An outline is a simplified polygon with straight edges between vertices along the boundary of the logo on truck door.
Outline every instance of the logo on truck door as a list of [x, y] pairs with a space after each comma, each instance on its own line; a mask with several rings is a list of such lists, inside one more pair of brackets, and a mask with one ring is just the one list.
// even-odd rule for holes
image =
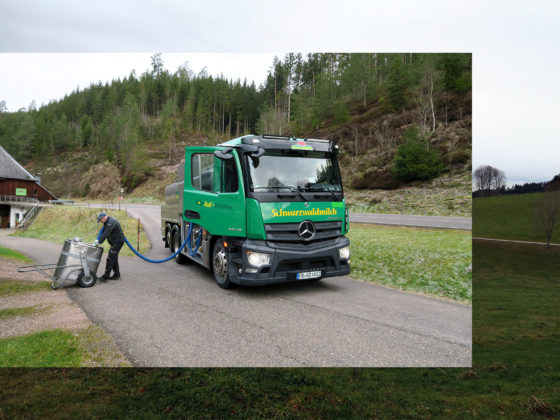
[[202, 206], [209, 208], [218, 208], [223, 209], [232, 210], [232, 206], [230, 205], [217, 203], [213, 202], [205, 201], [198, 200], [196, 203], [197, 205]]
[[215, 206], [215, 203], [211, 202], [198, 200], [196, 204], [200, 206], [202, 206], [210, 208]]

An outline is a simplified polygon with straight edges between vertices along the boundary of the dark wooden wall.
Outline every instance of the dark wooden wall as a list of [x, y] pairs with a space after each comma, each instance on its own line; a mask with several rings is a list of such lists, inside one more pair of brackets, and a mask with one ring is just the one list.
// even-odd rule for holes
[[41, 201], [47, 201], [51, 199], [57, 199], [55, 197], [34, 181], [10, 179], [0, 178], [0, 195], [5, 195], [16, 196], [16, 188], [23, 188], [27, 189], [27, 197], [31, 198], [35, 198]]

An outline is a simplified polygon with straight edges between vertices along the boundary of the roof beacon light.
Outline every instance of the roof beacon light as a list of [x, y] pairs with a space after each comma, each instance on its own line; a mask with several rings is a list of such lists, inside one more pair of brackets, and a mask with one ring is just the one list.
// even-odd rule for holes
[[291, 146], [291, 149], [294, 150], [313, 150], [313, 146], [308, 144], [307, 145], [305, 141], [300, 141], [302, 140], [296, 142], [296, 144]]

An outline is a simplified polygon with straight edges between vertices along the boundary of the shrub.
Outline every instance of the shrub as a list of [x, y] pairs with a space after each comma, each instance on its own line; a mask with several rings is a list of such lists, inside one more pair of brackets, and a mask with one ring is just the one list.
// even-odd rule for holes
[[450, 163], [454, 163], [463, 164], [467, 163], [471, 157], [471, 151], [469, 150], [463, 149], [459, 149], [452, 152], [450, 158]]
[[352, 188], [357, 189], [379, 189], [390, 190], [398, 188], [400, 186], [400, 182], [395, 177], [391, 171], [387, 170], [387, 171], [371, 169], [360, 175], [358, 175], [352, 179]]
[[403, 138], [403, 142], [398, 149], [394, 159], [395, 165], [393, 172], [396, 178], [404, 182], [410, 182], [416, 180], [425, 180], [435, 178], [446, 169], [436, 153], [428, 148], [428, 139], [420, 137], [419, 131], [416, 127], [412, 127], [405, 132]]

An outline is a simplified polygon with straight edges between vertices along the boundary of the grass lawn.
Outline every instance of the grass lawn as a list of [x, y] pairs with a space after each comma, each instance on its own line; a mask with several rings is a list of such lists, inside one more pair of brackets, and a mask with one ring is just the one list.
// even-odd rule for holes
[[364, 212], [394, 214], [445, 216], [455, 216], [470, 217], [472, 213], [472, 180], [469, 173], [455, 173], [428, 182], [418, 182], [393, 190], [354, 190], [350, 188], [345, 188], [345, 198], [350, 210], [354, 212]]
[[472, 263], [472, 239], [469, 231], [380, 226], [376, 225], [352, 223], [348, 235], [351, 242], [351, 261], [352, 271], [350, 275], [355, 278], [409, 291], [413, 291], [446, 298], [462, 302], [470, 302], [472, 294], [472, 273], [465, 269]]
[[3, 297], [18, 294], [36, 291], [47, 290], [53, 291], [50, 281], [42, 281], [34, 283], [29, 281], [19, 280], [0, 278], [0, 297]]
[[[473, 199], [473, 236], [490, 238], [545, 242], [545, 238], [536, 234], [532, 226], [532, 210], [535, 204], [543, 195], [543, 193], [534, 193], [532, 194], [510, 195]], [[556, 228], [552, 238], [551, 242], [556, 243], [560, 243], [560, 229]]]
[[17, 251], [7, 248], [0, 246], [0, 261], [1, 263], [1, 258], [7, 258], [15, 260], [18, 262], [22, 261], [32, 263], [32, 260]]
[[25, 307], [0, 309], [0, 319], [5, 318], [17, 316], [27, 316], [36, 313], [41, 310], [34, 306], [27, 306]]
[[[0, 367], [4, 368], [15, 367], [52, 367], [56, 366], [75, 367], [124, 366], [131, 366], [115, 345], [111, 337], [96, 325], [92, 325], [87, 328], [74, 331], [55, 329], [47, 330], [35, 333], [0, 339]], [[61, 293], [53, 290], [49, 281], [33, 282], [7, 278], [0, 278], [0, 299], [13, 297], [22, 294], [30, 294], [40, 291], [49, 291], [53, 293]], [[8, 322], [15, 317], [41, 316], [43, 312], [56, 310], [62, 305], [58, 304], [49, 304], [48, 298], [45, 305], [13, 307], [0, 309], [0, 326], [4, 322]], [[0, 261], [19, 262], [22, 256], [27, 263], [32, 261], [13, 250], [2, 248], [3, 256]], [[5, 407], [0, 397], [0, 419], [4, 419]], [[4, 396], [6, 389], [0, 390], [0, 396]], [[27, 412], [24, 417], [29, 417]]]
[[77, 367], [81, 365], [82, 355], [78, 348], [79, 341], [70, 331], [56, 330], [42, 331], [34, 334], [2, 339], [0, 341], [0, 367], [23, 367], [27, 366], [40, 367], [58, 366]]
[[481, 241], [475, 241], [474, 303], [476, 309], [473, 313], [473, 329], [476, 333], [472, 340], [476, 350], [472, 362], [477, 365], [502, 364], [508, 368], [540, 367], [558, 372], [560, 364], [560, 256], [560, 250], [556, 247], [547, 248], [522, 244], [510, 244]]
[[[97, 222], [96, 216], [102, 210], [81, 207], [53, 206], [44, 209], [40, 212], [36, 219], [25, 232], [17, 232], [16, 235], [46, 240], [63, 245], [65, 240], [80, 236], [85, 243], [91, 243], [95, 240], [103, 224]], [[136, 247], [137, 241], [137, 219], [129, 217], [124, 210], [110, 210], [106, 213], [118, 219], [125, 234], [133, 246]], [[140, 240], [140, 253], [145, 253], [150, 249], [151, 245], [143, 229], [141, 227]], [[125, 244], [119, 255], [134, 256], [133, 252]], [[104, 249], [104, 255], [106, 255], [110, 247], [106, 240], [102, 245]]]
[[[54, 329], [21, 336], [0, 339], [0, 367], [5, 368], [14, 367], [30, 367], [34, 368], [63, 366], [68, 367], [130, 366], [112, 342], [110, 337], [98, 326], [93, 325], [85, 329], [73, 331]], [[16, 309], [12, 315], [31, 315], [21, 313]], [[0, 415], [2, 406], [0, 402]], [[23, 310], [27, 308], [17, 308]]]

